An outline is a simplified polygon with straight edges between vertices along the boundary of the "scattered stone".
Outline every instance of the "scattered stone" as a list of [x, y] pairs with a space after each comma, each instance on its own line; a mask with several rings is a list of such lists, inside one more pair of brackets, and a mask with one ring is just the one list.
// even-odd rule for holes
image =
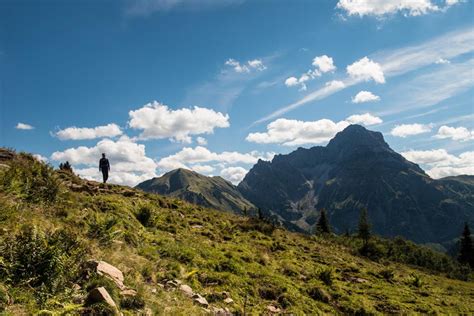
[[81, 290], [81, 286], [75, 283], [75, 284], [72, 285], [72, 290], [75, 291], [76, 291], [76, 292]]
[[100, 287], [94, 289], [89, 292], [87, 300], [89, 304], [103, 302], [114, 308], [117, 308], [117, 306], [107, 291], [104, 287]]
[[228, 297], [223, 301], [227, 304], [231, 304], [235, 302], [234, 301], [232, 298]]
[[177, 288], [179, 284], [180, 283], [175, 282], [177, 281], [170, 280], [168, 282], [167, 280], [165, 287], [168, 288]]
[[137, 295], [137, 291], [136, 291], [132, 289], [125, 289], [121, 291], [121, 295], [124, 296], [135, 296]]
[[156, 294], [157, 293], [157, 289], [156, 288], [152, 288], [151, 291], [151, 293]]
[[120, 289], [124, 289], [125, 287], [123, 283], [124, 279], [123, 273], [118, 269], [110, 264], [104, 261], [91, 260], [87, 262], [87, 266], [92, 269], [97, 273], [106, 277], [107, 277], [113, 281]]
[[369, 281], [366, 279], [361, 278], [357, 277], [349, 277], [349, 281], [353, 282], [354, 283], [365, 283]]
[[223, 308], [213, 307], [212, 309], [212, 313], [216, 316], [231, 316], [232, 314], [227, 310]]
[[190, 227], [192, 228], [197, 229], [201, 229], [204, 227], [201, 225], [194, 225], [192, 226]]
[[280, 313], [281, 311], [281, 309], [272, 305], [268, 305], [267, 308], [267, 310], [271, 313]]
[[161, 287], [159, 288], [163, 288], [166, 286], [164, 284], [160, 283], [158, 283], [157, 286]]
[[193, 291], [191, 287], [185, 284], [181, 284], [179, 287], [179, 288], [186, 296], [191, 297], [193, 296]]
[[195, 302], [204, 307], [208, 307], [209, 305], [209, 304], [205, 298], [199, 294], [194, 294], [192, 297], [194, 301]]

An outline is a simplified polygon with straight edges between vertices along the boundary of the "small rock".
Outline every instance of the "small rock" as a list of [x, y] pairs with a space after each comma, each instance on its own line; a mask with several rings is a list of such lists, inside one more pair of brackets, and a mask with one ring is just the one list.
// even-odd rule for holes
[[350, 277], [349, 280], [350, 281], [354, 283], [365, 283], [369, 281], [367, 280], [362, 278], [356, 277]]
[[156, 288], [152, 288], [154, 289], [151, 289], [151, 293], [156, 294], [157, 293], [157, 289]]
[[267, 310], [271, 313], [277, 313], [281, 312], [281, 309], [272, 305], [268, 305], [267, 308]]
[[110, 264], [104, 261], [91, 260], [87, 262], [87, 266], [92, 269], [97, 273], [106, 277], [107, 277], [113, 281], [120, 289], [124, 289], [125, 287], [123, 283], [124, 279], [123, 273], [118, 269]]
[[131, 289], [125, 289], [121, 291], [121, 295], [124, 296], [136, 296], [137, 294], [137, 292], [135, 290]]
[[228, 304], [232, 304], [234, 301], [232, 298], [228, 297], [223, 301]]
[[193, 295], [193, 291], [191, 287], [185, 284], [181, 284], [179, 287], [179, 288], [181, 291], [182, 292], [187, 296], [192, 297]]
[[228, 316], [233, 315], [224, 309], [222, 308], [213, 307], [215, 308], [212, 308], [212, 311], [215, 316]]
[[104, 287], [100, 287], [94, 289], [89, 292], [87, 300], [89, 304], [94, 303], [104, 302], [110, 306], [114, 308], [118, 308], [117, 307], [115, 303], [107, 291]]
[[209, 304], [206, 299], [199, 294], [195, 294], [191, 297], [194, 299], [194, 303], [195, 302], [202, 306], [207, 307], [209, 306]]
[[192, 226], [191, 227], [191, 228], [198, 229], [200, 229], [204, 227], [201, 225], [194, 225]]

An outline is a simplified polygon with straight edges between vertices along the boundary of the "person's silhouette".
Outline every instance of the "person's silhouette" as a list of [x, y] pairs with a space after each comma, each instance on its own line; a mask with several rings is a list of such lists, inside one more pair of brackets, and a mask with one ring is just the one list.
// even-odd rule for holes
[[101, 171], [103, 176], [103, 183], [107, 183], [106, 182], [108, 178], [108, 174], [110, 170], [110, 164], [108, 159], [106, 158], [105, 153], [102, 153], [102, 157], [99, 162], [99, 171]]

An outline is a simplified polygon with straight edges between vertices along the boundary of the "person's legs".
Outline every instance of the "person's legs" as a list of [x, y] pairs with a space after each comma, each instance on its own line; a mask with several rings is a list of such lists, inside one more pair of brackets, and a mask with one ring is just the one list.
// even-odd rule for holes
[[108, 170], [104, 170], [102, 171], [103, 175], [103, 183], [107, 183], [106, 182], [108, 178]]

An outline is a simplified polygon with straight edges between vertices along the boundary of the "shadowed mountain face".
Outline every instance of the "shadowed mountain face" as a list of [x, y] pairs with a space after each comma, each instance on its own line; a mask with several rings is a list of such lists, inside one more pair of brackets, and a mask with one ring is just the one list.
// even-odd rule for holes
[[366, 207], [375, 233], [385, 236], [403, 236], [418, 242], [443, 242], [458, 236], [465, 220], [474, 222], [474, 177], [468, 176], [453, 177], [437, 180], [432, 179], [417, 165], [408, 161], [389, 147], [381, 133], [369, 131], [360, 125], [351, 125], [334, 137], [326, 147], [300, 148], [287, 155], [278, 155], [270, 162], [260, 161], [252, 168], [238, 187], [243, 196], [265, 212], [277, 218], [290, 228], [312, 232], [321, 208], [325, 208], [328, 212], [331, 223], [338, 233], [356, 230], [360, 209]]
[[192, 171], [184, 169], [176, 169], [160, 177], [151, 179], [138, 184], [136, 187], [145, 191], [175, 197], [195, 204], [220, 210], [241, 213], [245, 210], [249, 212], [254, 212], [255, 206], [244, 198], [234, 185], [218, 176], [208, 177]]

